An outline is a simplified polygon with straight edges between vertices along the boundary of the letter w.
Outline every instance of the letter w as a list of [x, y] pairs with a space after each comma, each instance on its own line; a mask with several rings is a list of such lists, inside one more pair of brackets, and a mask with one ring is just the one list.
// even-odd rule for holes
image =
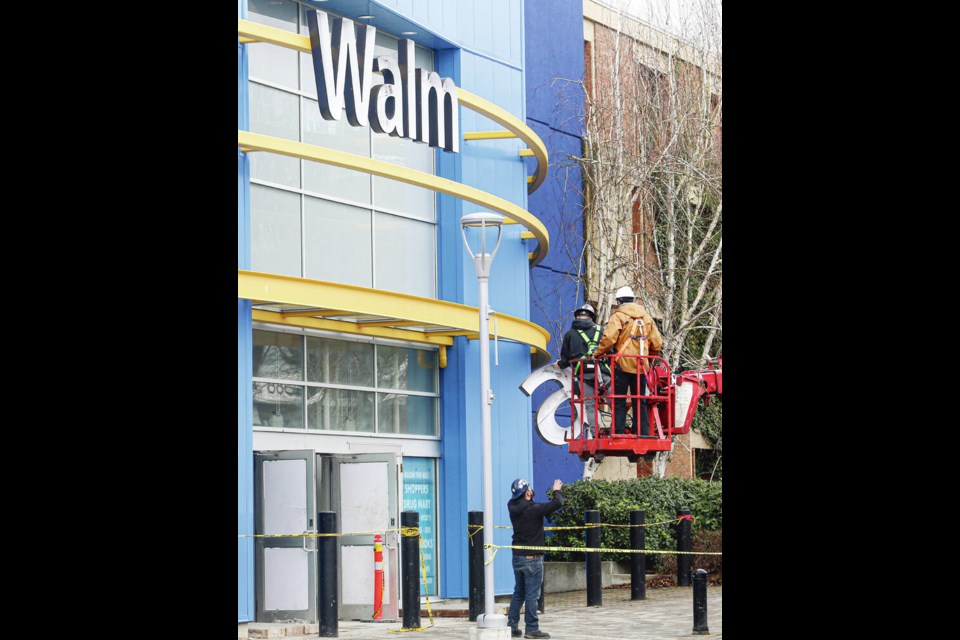
[[[376, 29], [370, 26], [356, 27], [350, 19], [334, 18], [332, 42], [326, 13], [310, 9], [307, 14], [315, 76], [321, 114], [324, 119], [339, 121], [345, 101], [349, 123], [354, 126], [366, 126], [368, 122], [368, 106], [370, 90], [372, 86], [372, 69]], [[348, 72], [350, 77], [350, 83], [345, 82]]]

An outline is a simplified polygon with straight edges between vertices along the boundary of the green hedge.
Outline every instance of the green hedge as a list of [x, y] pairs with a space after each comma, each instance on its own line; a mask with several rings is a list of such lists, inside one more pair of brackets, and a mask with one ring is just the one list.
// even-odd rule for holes
[[[722, 585], [722, 556], [708, 555], [692, 555], [691, 570], [704, 569], [708, 574], [708, 585]], [[704, 531], [693, 531], [692, 538], [692, 551], [722, 552], [722, 531]], [[676, 554], [664, 555], [658, 554], [662, 563], [659, 570], [661, 574], [672, 577], [677, 575]]]
[[[677, 509], [689, 508], [693, 517], [692, 532], [722, 530], [722, 482], [709, 482], [697, 479], [667, 478], [641, 478], [622, 481], [595, 480], [588, 482], [580, 481], [564, 486], [563, 493], [566, 499], [564, 507], [553, 515], [552, 524], [556, 526], [576, 526], [584, 524], [584, 511], [599, 509], [601, 523], [629, 524], [631, 510], [645, 510], [645, 523], [668, 521], [672, 523], [645, 527], [645, 547], [654, 550], [676, 550], [675, 522]], [[601, 527], [601, 547], [630, 549], [630, 527]], [[585, 547], [584, 530], [547, 531], [547, 546]], [[583, 554], [575, 552], [551, 552], [548, 559], [562, 561], [583, 561]], [[628, 561], [630, 553], [603, 553], [602, 560]], [[648, 566], [658, 568], [662, 566], [662, 554], [650, 554]]]

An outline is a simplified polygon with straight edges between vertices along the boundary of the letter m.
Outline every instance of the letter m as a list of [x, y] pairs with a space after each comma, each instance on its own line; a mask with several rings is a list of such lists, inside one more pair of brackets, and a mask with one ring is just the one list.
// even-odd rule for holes
[[417, 68], [416, 72], [417, 108], [417, 116], [419, 123], [418, 140], [428, 143], [431, 147], [441, 147], [450, 152], [459, 153], [459, 107], [457, 95], [457, 88], [452, 79], [448, 78], [441, 79], [437, 73]]
[[[307, 14], [315, 76], [321, 115], [326, 120], [339, 120], [345, 103], [349, 123], [354, 126], [366, 126], [368, 122], [368, 106], [372, 75], [376, 29], [368, 25], [357, 28], [350, 19], [338, 18], [333, 19], [333, 32], [332, 39], [326, 13], [310, 9]], [[350, 81], [346, 82], [348, 72]]]

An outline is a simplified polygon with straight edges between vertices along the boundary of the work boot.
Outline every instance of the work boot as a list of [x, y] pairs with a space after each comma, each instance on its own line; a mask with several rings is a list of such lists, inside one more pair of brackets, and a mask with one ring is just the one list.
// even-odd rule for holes
[[533, 631], [528, 630], [524, 637], [527, 638], [548, 639], [551, 636], [547, 633], [539, 630]]
[[518, 627], [512, 627], [511, 630], [511, 636], [514, 637], [522, 637], [523, 634]]

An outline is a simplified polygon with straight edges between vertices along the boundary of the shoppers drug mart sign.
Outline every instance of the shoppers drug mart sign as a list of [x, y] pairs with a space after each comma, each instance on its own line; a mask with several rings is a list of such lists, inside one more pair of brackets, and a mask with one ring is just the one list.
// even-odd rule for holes
[[403, 457], [403, 511], [419, 511], [419, 525], [422, 541], [423, 562], [425, 568], [428, 593], [424, 592], [424, 585], [421, 581], [420, 595], [436, 595], [436, 558], [435, 554], [436, 528], [436, 485], [433, 459]]
[[376, 29], [370, 25], [356, 26], [351, 19], [334, 18], [331, 31], [326, 12], [310, 9], [307, 14], [320, 112], [324, 119], [339, 121], [345, 108], [351, 126], [371, 126], [376, 132], [407, 138], [452, 152], [459, 152], [459, 109], [456, 84], [449, 78], [441, 78], [437, 73], [414, 67], [414, 41], [400, 39], [397, 57], [375, 55]]

